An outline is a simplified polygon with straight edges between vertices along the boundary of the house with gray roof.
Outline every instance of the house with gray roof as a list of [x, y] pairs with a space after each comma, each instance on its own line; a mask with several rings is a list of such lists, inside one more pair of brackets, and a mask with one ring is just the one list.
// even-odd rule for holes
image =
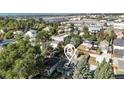
[[124, 58], [124, 50], [115, 49], [114, 52], [114, 56], [118, 58]]
[[114, 65], [116, 63], [119, 70], [124, 70], [124, 40], [120, 39], [115, 39], [113, 42], [113, 55], [114, 53], [113, 61]]
[[113, 44], [113, 49], [115, 49], [124, 50], [124, 40], [122, 39], [117, 38], [119, 39], [114, 39]]

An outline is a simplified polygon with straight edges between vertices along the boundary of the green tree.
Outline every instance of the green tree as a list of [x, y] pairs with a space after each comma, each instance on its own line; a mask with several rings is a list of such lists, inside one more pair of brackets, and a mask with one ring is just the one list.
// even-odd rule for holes
[[65, 45], [69, 44], [71, 40], [71, 36], [69, 36], [65, 39], [64, 44]]
[[3, 48], [0, 52], [0, 76], [4, 77], [5, 78], [18, 78], [16, 79], [21, 78], [29, 78], [34, 76], [38, 74], [43, 74], [43, 67], [44, 69], [43, 60], [43, 56], [41, 54], [40, 47], [36, 46], [32, 46], [28, 40], [24, 40], [20, 38], [18, 38], [17, 42], [15, 44], [11, 44], [6, 47]]
[[83, 29], [84, 34], [83, 37], [84, 38], [86, 39], [91, 37], [90, 33], [89, 32], [89, 28], [86, 26], [84, 26]]
[[73, 77], [75, 79], [85, 79], [92, 78], [92, 76], [90, 72], [89, 63], [88, 65], [89, 56], [85, 55], [79, 62], [75, 68], [73, 74], [72, 78]]
[[53, 51], [53, 48], [49, 45], [51, 44], [45, 43], [44, 42], [41, 46], [43, 47], [41, 49], [42, 53], [41, 53], [45, 58], [52, 55]]
[[94, 78], [97, 79], [107, 79], [114, 78], [114, 76], [112, 66], [109, 62], [106, 62], [105, 58], [102, 63], [98, 65], [98, 66], [94, 74]]
[[116, 39], [117, 36], [116, 35], [112, 29], [110, 37], [111, 38], [111, 42], [113, 45], [113, 40]]
[[96, 35], [97, 39], [97, 42], [98, 44], [105, 39], [104, 38], [105, 35], [103, 31], [100, 31], [97, 35], [96, 33], [97, 37]]
[[89, 35], [89, 31], [87, 30], [89, 30], [87, 26], [84, 26], [83, 29], [84, 34], [88, 35], [87, 34]]
[[65, 45], [71, 43], [71, 40], [74, 40], [75, 44], [76, 48], [77, 47], [82, 43], [82, 38], [78, 35], [74, 35], [76, 34], [71, 33], [71, 35], [66, 38], [64, 42]]
[[63, 51], [64, 51], [64, 46], [63, 48], [64, 43], [62, 42], [59, 43], [57, 48], [55, 48], [53, 53], [55, 57], [63, 57], [65, 55]]
[[49, 37], [51, 37], [50, 33], [49, 33], [45, 31], [41, 31], [37, 33], [36, 40], [38, 42], [42, 42], [43, 43], [48, 42], [52, 39]]
[[94, 34], [90, 35], [90, 36], [89, 40], [93, 41], [97, 41], [96, 35]]
[[12, 39], [14, 37], [13, 32], [8, 32], [4, 34], [4, 38], [7, 39]]
[[56, 29], [51, 29], [50, 31], [51, 37], [53, 35], [57, 35], [58, 34], [58, 30]]
[[70, 26], [72, 33], [74, 30], [74, 24], [71, 23]]

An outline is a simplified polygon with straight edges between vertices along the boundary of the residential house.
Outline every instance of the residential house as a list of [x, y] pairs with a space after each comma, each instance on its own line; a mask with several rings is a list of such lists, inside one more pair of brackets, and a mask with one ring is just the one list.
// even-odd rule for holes
[[66, 28], [65, 27], [64, 32], [71, 32], [73, 30], [70, 28]]
[[115, 22], [113, 25], [114, 29], [124, 29], [124, 23], [120, 22]]
[[113, 63], [117, 65], [117, 69], [120, 70], [124, 70], [124, 66], [123, 68], [124, 64], [124, 40], [120, 39], [115, 39], [113, 42]]
[[114, 22], [112, 21], [107, 21], [107, 26], [110, 26], [108, 27], [112, 26], [113, 28]]
[[70, 34], [59, 34], [61, 35], [53, 36], [50, 38], [53, 40], [50, 44], [53, 48], [57, 48], [57, 47], [60, 42], [64, 42], [65, 40], [69, 35]]
[[89, 24], [88, 27], [90, 33], [96, 33], [102, 31], [102, 26], [98, 24]]
[[82, 20], [77, 20], [79, 21], [69, 21], [72, 25], [73, 23], [75, 28], [76, 26], [78, 29], [78, 30], [82, 31], [82, 28], [83, 24]]
[[109, 50], [109, 42], [105, 40], [104, 40], [100, 42], [99, 47], [103, 53], [107, 53]]
[[116, 65], [118, 70], [124, 70], [124, 50], [115, 49], [114, 51], [113, 64]]
[[113, 49], [115, 50], [116, 49], [120, 50], [124, 50], [124, 40], [120, 39], [114, 39], [113, 44]]
[[82, 44], [84, 46], [85, 46], [90, 49], [91, 47], [92, 49], [93, 43], [92, 45], [92, 41], [86, 40], [84, 40]]
[[61, 34], [59, 35], [50, 37], [53, 39], [51, 40], [62, 42], [66, 41], [64, 40], [70, 35], [68, 34]]

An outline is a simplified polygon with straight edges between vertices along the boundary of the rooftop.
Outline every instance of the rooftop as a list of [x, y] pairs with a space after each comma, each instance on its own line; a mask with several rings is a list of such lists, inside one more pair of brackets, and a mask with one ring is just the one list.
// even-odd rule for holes
[[114, 52], [115, 57], [123, 58], [124, 54], [124, 50], [115, 49]]
[[120, 39], [114, 39], [113, 44], [117, 46], [124, 46], [124, 40]]

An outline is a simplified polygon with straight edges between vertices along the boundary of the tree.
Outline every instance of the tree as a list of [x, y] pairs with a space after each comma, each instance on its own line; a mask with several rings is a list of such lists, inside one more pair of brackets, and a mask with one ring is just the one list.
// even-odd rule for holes
[[78, 35], [74, 35], [76, 34], [71, 33], [71, 35], [66, 38], [64, 43], [65, 45], [71, 43], [72, 40], [74, 40], [75, 44], [76, 47], [80, 45], [82, 42], [82, 38]]
[[97, 79], [107, 79], [114, 78], [114, 76], [112, 66], [109, 62], [106, 62], [105, 58], [102, 63], [98, 65], [98, 66], [94, 74], [94, 78]]
[[44, 43], [50, 41], [50, 37], [51, 37], [50, 33], [49, 33], [45, 31], [41, 31], [37, 33], [36, 40], [37, 42], [41, 42]]
[[85, 55], [79, 62], [75, 68], [73, 74], [72, 78], [73, 77], [75, 79], [85, 79], [92, 78], [90, 71], [89, 64], [88, 65], [89, 56]]
[[49, 45], [51, 44], [45, 43], [41, 45], [42, 47], [41, 51], [43, 52], [41, 53], [44, 57], [45, 58], [52, 55], [53, 51], [53, 48]]
[[84, 26], [83, 29], [84, 34], [88, 35], [89, 33], [89, 31], [87, 30], [89, 30], [87, 26]]
[[71, 22], [70, 26], [72, 33], [74, 30], [74, 24], [72, 23]]
[[57, 35], [58, 34], [58, 30], [56, 29], [51, 29], [50, 32], [51, 35]]
[[54, 56], [57, 57], [63, 57], [65, 55], [63, 51], [64, 51], [63, 45], [65, 44], [62, 42], [61, 41], [58, 45], [58, 47], [54, 49]]
[[97, 41], [96, 35], [94, 34], [90, 35], [90, 36], [89, 40], [93, 41]]
[[116, 35], [112, 29], [111, 34], [111, 36], [110, 34], [112, 44], [113, 44], [113, 40], [116, 39], [117, 36]]
[[4, 38], [7, 39], [12, 39], [14, 37], [13, 32], [7, 32], [6, 34], [5, 32]]
[[98, 44], [105, 39], [104, 38], [105, 35], [103, 31], [100, 31], [97, 35], [96, 33], [97, 37], [97, 42]]
[[8, 78], [10, 79], [15, 78], [19, 79], [17, 78], [27, 78], [32, 77], [38, 74], [42, 74], [43, 72], [44, 65], [43, 64], [43, 59], [44, 59], [42, 55], [41, 54], [40, 47], [38, 46], [32, 46], [29, 41], [30, 40], [24, 40], [20, 38], [18, 38], [17, 42], [15, 44], [11, 44], [6, 47], [2, 48], [4, 49], [0, 51], [0, 76], [1, 76], [8, 79]]
[[69, 36], [65, 39], [64, 44], [65, 45], [66, 45], [70, 43], [71, 41], [71, 36]]
[[110, 44], [110, 42], [112, 38], [109, 34], [105, 34], [105, 40], [107, 40]]
[[84, 34], [83, 37], [84, 38], [86, 39], [91, 37], [90, 33], [89, 32], [89, 28], [86, 26], [84, 26], [83, 29]]

